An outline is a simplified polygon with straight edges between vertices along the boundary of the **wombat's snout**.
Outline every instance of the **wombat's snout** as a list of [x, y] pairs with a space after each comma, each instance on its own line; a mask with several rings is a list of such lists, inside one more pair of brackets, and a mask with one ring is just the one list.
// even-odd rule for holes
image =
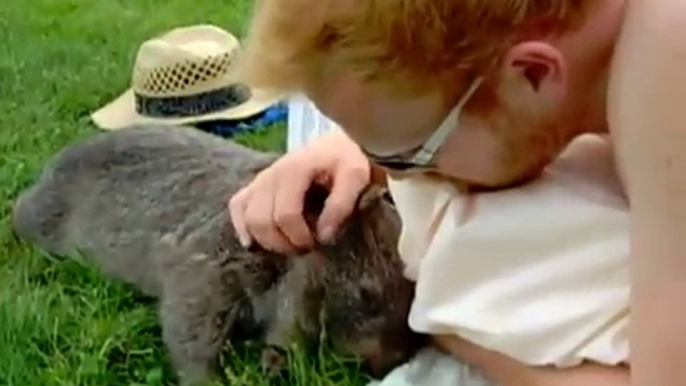
[[381, 379], [383, 378], [397, 367], [403, 364], [409, 360], [404, 352], [397, 351], [393, 352], [381, 353], [377, 356], [369, 358], [367, 362], [362, 365], [366, 367], [366, 371], [373, 377], [377, 379]]
[[362, 339], [354, 343], [354, 347], [351, 351], [355, 352], [362, 358], [362, 369], [376, 379], [381, 379], [397, 367], [402, 365], [409, 361], [418, 350], [420, 341], [418, 335], [411, 332], [407, 334], [400, 334], [393, 337], [392, 342], [379, 336]]
[[369, 373], [373, 378], [381, 379], [398, 367], [408, 362], [411, 358], [409, 352], [401, 350], [391, 350], [393, 351], [384, 352], [378, 357], [369, 362]]

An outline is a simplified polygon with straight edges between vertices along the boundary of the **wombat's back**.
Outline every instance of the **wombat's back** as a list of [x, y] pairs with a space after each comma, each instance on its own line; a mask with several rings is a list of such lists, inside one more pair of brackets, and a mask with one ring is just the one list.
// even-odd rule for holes
[[[153, 255], [163, 235], [173, 232], [181, 237], [201, 227], [219, 230], [228, 220], [225, 216], [228, 198], [274, 160], [276, 155], [256, 151], [192, 128], [151, 125], [141, 125], [118, 131], [98, 134], [68, 146], [49, 161], [42, 174], [32, 186], [20, 195], [13, 214], [14, 229], [22, 237], [55, 254], [64, 255], [80, 252], [100, 258], [99, 263], [105, 271], [137, 285], [147, 292], [157, 293], [156, 283], [150, 283], [151, 261], [140, 257]], [[122, 278], [118, 273], [124, 270], [129, 277]]]

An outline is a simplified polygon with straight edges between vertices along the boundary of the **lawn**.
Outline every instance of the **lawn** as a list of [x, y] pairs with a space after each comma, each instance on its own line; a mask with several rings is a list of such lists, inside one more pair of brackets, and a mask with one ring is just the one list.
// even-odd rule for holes
[[[213, 23], [242, 36], [250, 4], [249, 0], [5, 0], [0, 7], [0, 358], [0, 385], [14, 386], [91, 385], [167, 385], [175, 381], [160, 340], [154, 304], [142, 301], [131, 289], [103, 278], [95, 271], [72, 262], [53, 259], [14, 237], [8, 225], [10, 209], [16, 194], [36, 177], [43, 163], [52, 153], [72, 140], [96, 132], [88, 117], [89, 113], [117, 95], [128, 86], [131, 64], [138, 45], [145, 39], [172, 27], [197, 23]], [[320, 363], [301, 355], [293, 355], [290, 376], [278, 383], [293, 385], [361, 385], [367, 381], [352, 367], [339, 364], [326, 355]], [[257, 371], [257, 356], [253, 350], [229, 352], [225, 354], [226, 372], [233, 385], [254, 385], [267, 384]], [[283, 150], [285, 137], [283, 126], [239, 139], [245, 143], [264, 148]]]

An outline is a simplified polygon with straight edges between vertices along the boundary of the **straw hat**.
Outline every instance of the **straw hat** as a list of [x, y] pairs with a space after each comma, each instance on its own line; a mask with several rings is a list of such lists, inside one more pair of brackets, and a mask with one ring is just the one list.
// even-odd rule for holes
[[93, 113], [91, 117], [97, 126], [107, 130], [116, 130], [133, 124], [151, 122], [172, 124], [176, 125], [213, 120], [230, 120], [248, 117], [266, 109], [279, 100], [282, 95], [264, 90], [252, 89], [235, 82], [232, 68], [240, 49], [240, 43], [234, 35], [214, 25], [197, 25], [177, 28], [143, 43], [139, 48], [133, 68], [130, 88], [115, 100]]

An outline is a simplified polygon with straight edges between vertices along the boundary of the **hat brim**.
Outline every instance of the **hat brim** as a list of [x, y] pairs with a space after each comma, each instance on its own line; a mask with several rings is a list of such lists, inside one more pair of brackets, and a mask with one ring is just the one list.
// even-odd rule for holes
[[282, 95], [277, 93], [260, 90], [253, 90], [251, 98], [246, 102], [231, 108], [213, 113], [181, 118], [153, 118], [142, 115], [137, 112], [135, 106], [135, 99], [133, 91], [129, 89], [113, 101], [93, 113], [90, 117], [96, 125], [104, 130], [118, 130], [135, 124], [156, 123], [175, 125], [191, 124], [217, 120], [236, 120], [252, 116], [263, 111], [280, 100]]

